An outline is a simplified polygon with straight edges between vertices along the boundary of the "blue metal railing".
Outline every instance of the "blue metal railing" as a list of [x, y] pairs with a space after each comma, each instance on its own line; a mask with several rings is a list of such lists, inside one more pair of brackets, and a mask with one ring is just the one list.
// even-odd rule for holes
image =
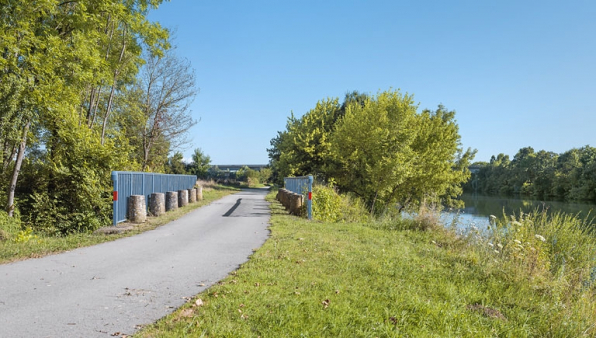
[[134, 172], [112, 171], [113, 190], [113, 225], [126, 220], [127, 216], [127, 199], [132, 195], [144, 195], [146, 206], [151, 193], [159, 192], [164, 193], [170, 191], [175, 191], [187, 189], [192, 189], [196, 183], [197, 177], [193, 175], [182, 175], [162, 174], [139, 172]]
[[298, 194], [306, 195], [308, 219], [312, 219], [312, 192], [313, 176], [309, 175], [310, 176], [294, 177], [288, 177], [284, 178], [284, 185], [285, 189]]

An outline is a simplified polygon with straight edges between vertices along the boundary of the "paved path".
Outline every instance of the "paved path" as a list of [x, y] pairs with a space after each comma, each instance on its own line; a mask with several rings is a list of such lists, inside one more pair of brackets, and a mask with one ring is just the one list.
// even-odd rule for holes
[[247, 190], [240, 193], [227, 196], [159, 228], [136, 236], [56, 255], [9, 264], [0, 265], [0, 337], [109, 337], [116, 333], [132, 335], [140, 325], [151, 323], [168, 314], [185, 302], [184, 297], [192, 297], [224, 277], [248, 259], [253, 249], [260, 247], [268, 237], [269, 206], [264, 199], [267, 190]]

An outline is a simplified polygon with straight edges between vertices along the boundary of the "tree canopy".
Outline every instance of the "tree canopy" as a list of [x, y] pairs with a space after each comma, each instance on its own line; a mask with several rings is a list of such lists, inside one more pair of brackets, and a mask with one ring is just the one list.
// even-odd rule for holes
[[[196, 93], [194, 73], [187, 62], [175, 57], [167, 29], [147, 19], [148, 12], [161, 4], [162, 0], [0, 1], [0, 188], [7, 193], [0, 195], [0, 201], [10, 216], [18, 210], [27, 225], [54, 233], [90, 230], [110, 220], [110, 171], [147, 169], [164, 172], [168, 154], [184, 141], [183, 134], [193, 123], [187, 108]], [[154, 93], [145, 89], [146, 74], [154, 70], [169, 75], [155, 81]], [[154, 125], [155, 115], [159, 121], [159, 128], [149, 128]], [[160, 88], [172, 96], [160, 95]], [[165, 107], [166, 114], [155, 107]], [[152, 146], [143, 148], [149, 140]]]
[[347, 94], [344, 102], [341, 106], [336, 99], [328, 99], [318, 102], [316, 106], [300, 118], [290, 117], [285, 131], [280, 132], [271, 142], [272, 147], [269, 151], [272, 166], [277, 177], [313, 174], [326, 181], [335, 183], [340, 190], [353, 193], [365, 200], [372, 211], [396, 203], [404, 206], [425, 200], [429, 202], [441, 200], [448, 203], [455, 203], [454, 198], [461, 194], [461, 186], [469, 177], [468, 165], [474, 155], [473, 150], [462, 151], [454, 112], [439, 106], [436, 111], [426, 110], [420, 112], [411, 95], [403, 94], [399, 91], [390, 90], [371, 96], [353, 92]]

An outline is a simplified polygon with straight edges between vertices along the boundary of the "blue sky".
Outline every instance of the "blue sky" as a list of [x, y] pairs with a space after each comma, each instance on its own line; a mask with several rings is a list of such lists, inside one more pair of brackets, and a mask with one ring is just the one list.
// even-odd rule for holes
[[268, 162], [266, 149], [277, 131], [284, 129], [290, 112], [300, 116], [314, 107], [317, 101], [329, 97], [343, 98], [346, 92], [354, 90], [372, 94], [392, 88], [413, 94], [421, 109], [434, 109], [439, 103], [456, 112], [463, 146], [478, 149], [476, 160], [488, 161], [491, 156], [502, 152], [512, 157], [521, 148], [527, 146], [561, 153], [572, 148], [587, 145], [596, 146], [596, 1], [348, 1], [223, 1], [173, 0], [163, 4], [150, 14], [150, 19], [176, 31], [178, 54], [189, 59], [195, 70], [200, 91], [192, 106], [192, 115], [200, 122], [191, 129], [192, 143], [183, 152], [188, 159], [194, 148], [201, 147], [214, 164], [259, 164]]

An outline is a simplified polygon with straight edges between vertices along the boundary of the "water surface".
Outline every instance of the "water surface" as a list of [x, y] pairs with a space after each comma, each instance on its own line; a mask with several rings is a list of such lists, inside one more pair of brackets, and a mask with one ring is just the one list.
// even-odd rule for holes
[[596, 204], [576, 202], [572, 202], [541, 200], [530, 199], [517, 196], [490, 196], [478, 194], [463, 194], [460, 199], [465, 203], [465, 208], [457, 210], [445, 211], [442, 218], [446, 224], [450, 224], [457, 216], [458, 224], [458, 228], [466, 228], [470, 226], [475, 226], [481, 228], [486, 228], [489, 223], [490, 214], [501, 218], [504, 215], [519, 215], [520, 212], [527, 213], [546, 210], [548, 212], [562, 212], [577, 215], [582, 219], [587, 217], [591, 224], [596, 225]]

